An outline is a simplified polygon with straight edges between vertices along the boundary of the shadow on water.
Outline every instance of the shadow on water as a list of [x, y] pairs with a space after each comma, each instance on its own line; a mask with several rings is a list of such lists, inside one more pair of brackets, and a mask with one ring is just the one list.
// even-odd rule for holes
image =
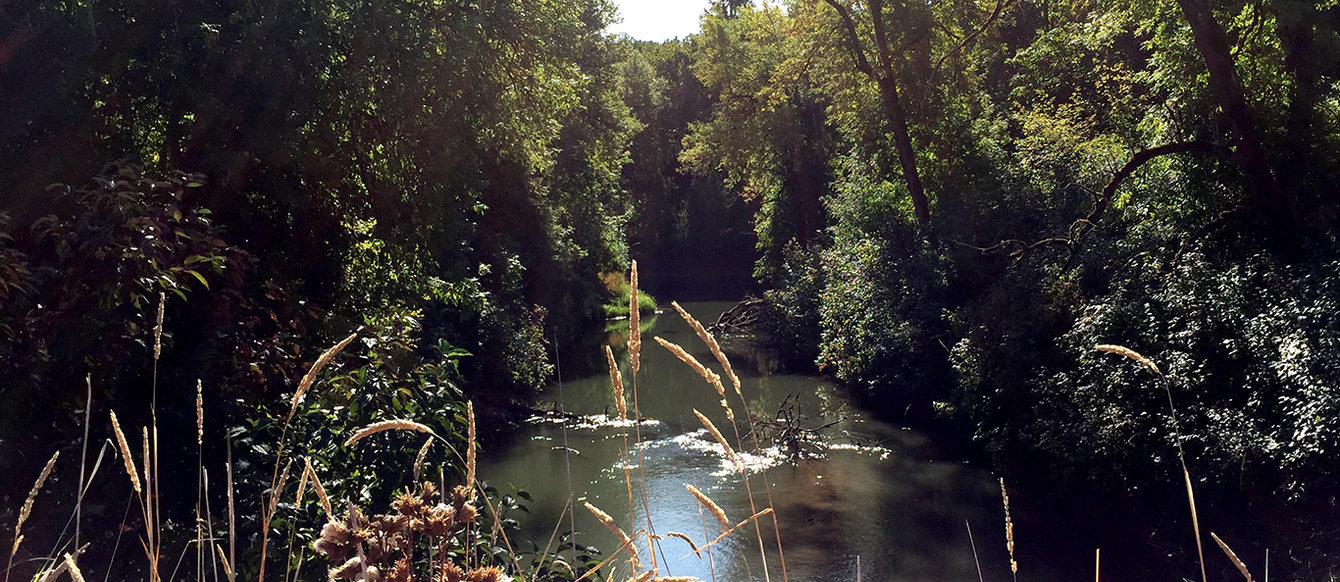
[[[817, 376], [742, 373], [743, 388], [751, 414], [772, 416], [790, 394], [807, 415], [827, 411], [826, 421], [838, 421], [827, 432], [822, 457], [791, 463], [776, 449], [749, 461], [767, 471], [750, 476], [755, 508], [762, 509], [773, 498], [790, 580], [856, 580], [859, 559], [862, 580], [977, 580], [978, 574], [965, 522], [971, 523], [985, 580], [1010, 580], [998, 481], [987, 471], [946, 456], [927, 435], [879, 422], [847, 402], [837, 388]], [[562, 516], [570, 490], [577, 501], [576, 542], [611, 551], [618, 543], [580, 505], [585, 500], [605, 510], [631, 531], [648, 527], [640, 497], [630, 507], [621, 456], [626, 436], [633, 443], [634, 428], [617, 422], [608, 375], [568, 379], [548, 390], [541, 399], [576, 416], [565, 423], [557, 418], [534, 418], [524, 426], [522, 436], [486, 455], [480, 473], [496, 485], [526, 488], [534, 498], [522, 534], [542, 545]], [[656, 533], [681, 532], [701, 543], [721, 531], [710, 516], [703, 517], [683, 484], [693, 484], [715, 500], [734, 522], [754, 512], [739, 473], [732, 472], [723, 452], [692, 415], [698, 408], [732, 436], [715, 391], [649, 337], [655, 334], [682, 345], [703, 362], [714, 360], [680, 318], [663, 313], [645, 336], [637, 398], [643, 418], [640, 471], [637, 447], [629, 462], [635, 495], [643, 482]], [[755, 530], [747, 526], [712, 548], [712, 563], [694, 556], [686, 542], [668, 537], [660, 543], [661, 574], [696, 576], [704, 580], [736, 581], [764, 579]], [[760, 519], [771, 579], [782, 580], [771, 518]], [[712, 321], [729, 303], [698, 303], [685, 306], [703, 321]], [[1030, 567], [1030, 580], [1073, 579], [1077, 577]], [[625, 353], [621, 365], [626, 383], [630, 370]]]

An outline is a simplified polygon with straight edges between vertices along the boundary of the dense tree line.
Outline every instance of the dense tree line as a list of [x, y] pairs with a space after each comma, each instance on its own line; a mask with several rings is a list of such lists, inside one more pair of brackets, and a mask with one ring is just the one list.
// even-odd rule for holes
[[[99, 403], [161, 398], [166, 422], [187, 426], [196, 377], [211, 384], [209, 412], [236, 414], [229, 435], [242, 445], [259, 443], [281, 413], [276, 404], [323, 348], [357, 329], [361, 337], [311, 410], [351, 423], [389, 411], [435, 419], [441, 432], [460, 434], [462, 397], [498, 404], [521, 400], [550, 377], [553, 349], [570, 349], [600, 311], [629, 256], [660, 267], [643, 273], [648, 287], [678, 296], [747, 290], [746, 273], [767, 290], [770, 337], [786, 363], [822, 369], [892, 415], [968, 433], [1006, 477], [1041, 491], [1080, 491], [1133, 501], [1132, 521], [1148, 525], [1171, 513], [1179, 481], [1162, 388], [1177, 402], [1191, 471], [1220, 524], [1272, 548], [1298, 572], [1334, 566], [1340, 415], [1340, 248], [1334, 236], [1340, 166], [1340, 6], [1308, 0], [1033, 0], [716, 2], [691, 38], [654, 44], [605, 35], [613, 8], [604, 0], [165, 2], [158, 0], [20, 1], [0, 5], [0, 383], [2, 426], [40, 417], [46, 429], [12, 439], [73, 438], [86, 375], [93, 375]], [[1098, 343], [1126, 344], [1159, 362], [1165, 377], [1092, 350]], [[357, 462], [325, 447], [336, 434], [313, 420], [308, 452], [355, 472]], [[163, 367], [149, 359], [160, 304], [164, 305]], [[403, 472], [403, 464], [384, 459], [369, 473]], [[5, 456], [0, 471], [41, 460]], [[238, 476], [245, 486], [264, 487], [255, 470]], [[1181, 546], [1156, 534], [1157, 547]]]
[[[792, 363], [813, 363], [894, 415], [914, 422], [940, 421], [972, 436], [1006, 476], [1050, 492], [1085, 491], [1136, 501], [1134, 515], [1146, 526], [1164, 519], [1181, 481], [1161, 387], [1166, 382], [1177, 405], [1192, 469], [1221, 523], [1264, 545], [1295, 550], [1286, 560], [1301, 570], [1335, 564], [1334, 521], [1340, 430], [1340, 379], [1335, 362], [1337, 287], [1334, 187], [1340, 175], [1340, 10], [1334, 4], [1290, 1], [952, 2], [797, 0], [709, 14], [688, 45], [695, 73], [714, 100], [710, 119], [692, 125], [681, 160], [693, 171], [718, 173], [743, 198], [763, 201], [757, 214], [758, 273], [769, 285], [774, 335]], [[1167, 375], [1160, 377], [1092, 349], [1105, 342], [1129, 345], [1160, 363]], [[1153, 536], [1155, 546], [1176, 547], [1178, 542]]]

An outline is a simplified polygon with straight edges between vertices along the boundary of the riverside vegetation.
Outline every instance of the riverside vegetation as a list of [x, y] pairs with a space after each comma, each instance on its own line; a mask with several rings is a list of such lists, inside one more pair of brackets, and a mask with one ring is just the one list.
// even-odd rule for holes
[[[1340, 250], [1335, 192], [1340, 179], [1340, 4], [1324, 0], [1037, 0], [712, 2], [693, 36], [654, 44], [603, 33], [615, 13], [608, 0], [450, 2], [341, 0], [164, 4], [144, 0], [20, 1], [0, 5], [0, 364], [0, 522], [26, 524], [10, 546], [15, 576], [41, 567], [25, 555], [109, 565], [108, 579], [150, 578], [145, 562], [124, 560], [123, 521], [159, 565], [195, 533], [196, 504], [208, 523], [236, 492], [228, 561], [239, 578], [324, 569], [312, 552], [320, 503], [271, 496], [285, 473], [342, 493], [370, 522], [398, 491], [456, 508], [441, 471], [429, 493], [413, 459], [451, 460], [467, 443], [467, 402], [475, 403], [479, 443], [505, 432], [556, 369], [561, 345], [568, 369], [603, 367], [600, 347], [579, 340], [619, 310], [632, 259], [651, 266], [641, 286], [662, 299], [757, 292], [755, 337], [784, 367], [821, 370], [886, 417], [932, 430], [1006, 478], [1022, 547], [1038, 521], [1090, 524], [1075, 540], [1086, 552], [1100, 541], [1145, 548], [1155, 570], [1186, 578], [1237, 575], [1238, 566], [1203, 551], [1225, 541], [1254, 575], [1330, 581], [1340, 569], [1340, 357]], [[521, 514], [525, 494], [481, 487], [497, 511], [439, 537], [474, 544], [461, 569], [489, 568], [494, 530]], [[441, 438], [428, 445], [378, 433], [378, 448], [341, 446], [359, 428], [390, 419], [419, 423]], [[295, 409], [292, 382], [357, 329]], [[107, 481], [108, 456], [138, 446], [133, 482]], [[429, 539], [409, 526], [378, 530], [421, 558]], [[1098, 345], [1126, 345], [1159, 366], [1114, 365]], [[37, 518], [43, 501], [69, 510], [74, 535]], [[190, 475], [212, 468], [197, 484], [143, 474]], [[642, 544], [660, 532], [622, 523]], [[126, 438], [106, 440], [113, 409]], [[592, 554], [564, 545], [575, 570]], [[33, 475], [51, 491], [31, 501]]]

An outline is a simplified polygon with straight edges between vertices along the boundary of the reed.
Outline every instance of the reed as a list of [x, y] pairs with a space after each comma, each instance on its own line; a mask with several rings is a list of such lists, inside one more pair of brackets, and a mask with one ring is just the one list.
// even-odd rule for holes
[[370, 436], [383, 432], [393, 430], [405, 430], [414, 431], [436, 436], [432, 429], [420, 423], [412, 421], [400, 419], [391, 419], [370, 424], [363, 427], [356, 431], [350, 438], [345, 441], [344, 446], [348, 447], [361, 440]]
[[1202, 576], [1202, 582], [1208, 582], [1196, 503], [1192, 483], [1187, 466], [1174, 403], [1168, 379], [1152, 360], [1127, 347], [1111, 344], [1098, 344], [1093, 349], [1103, 352], [1121, 355], [1139, 363], [1156, 374], [1160, 379], [1166, 395], [1169, 407], [1175, 445], [1179, 462], [1183, 473], [1186, 492], [1191, 515], [1199, 564]]
[[709, 333], [702, 324], [679, 305], [676, 301], [672, 301], [671, 305], [690, 326], [711, 352], [721, 365], [727, 376], [731, 381], [737, 395], [743, 398], [740, 379], [733, 369], [729, 359], [726, 355], [713, 335]]
[[312, 385], [320, 371], [325, 367], [346, 347], [357, 337], [358, 332], [354, 332], [321, 354], [300, 381], [291, 400], [291, 406], [285, 422], [289, 421], [295, 413], [302, 398]]
[[975, 541], [973, 538], [969, 520], [965, 520], [965, 527], [966, 527], [975, 564], [979, 580], [979, 582], [984, 582], [984, 579], [981, 568], [977, 550], [975, 546]]
[[70, 574], [72, 582], [85, 582], [85, 580], [82, 572], [77, 565], [75, 559], [69, 552], [64, 555], [64, 563]]
[[[713, 335], [695, 318], [675, 302], [671, 302], [673, 307], [706, 345], [730, 378], [745, 415], [747, 423], [751, 428], [749, 432], [755, 452], [761, 455], [763, 452], [756, 433], [752, 428], [754, 426], [749, 410], [749, 406], [742, 393], [741, 383], [728, 358]], [[776, 545], [784, 582], [788, 582], [789, 578], [780, 533], [780, 527], [774, 514], [772, 521]], [[718, 378], [713, 385], [721, 398], [721, 402], [726, 411], [736, 437], [736, 442], [743, 448], [743, 440], [735, 424], [733, 412], [730, 408], [723, 388]], [[750, 504], [751, 511], [758, 511], [748, 474], [742, 470], [741, 475]], [[761, 530], [755, 523], [756, 535], [759, 545], [760, 557], [763, 562], [765, 581], [769, 576]], [[770, 488], [764, 488], [769, 508], [774, 505]], [[766, 469], [762, 470], [766, 483]], [[703, 376], [712, 384], [711, 377]]]
[[999, 479], [1002, 498], [1002, 503], [1004, 510], [1006, 539], [1008, 552], [1010, 559], [1010, 567], [1013, 580], [1017, 580], [1018, 565], [1015, 558], [1014, 545], [1013, 524], [1010, 513], [1009, 499], [1003, 478]]
[[692, 411], [698, 418], [705, 428], [723, 448], [726, 456], [738, 470], [743, 471], [744, 466], [741, 460], [722, 434], [711, 420], [696, 409]]
[[1245, 564], [1229, 546], [1215, 533], [1211, 532], [1211, 537], [1217, 544], [1223, 552], [1240, 572], [1246, 582], [1254, 582], [1254, 580]]
[[716, 390], [720, 398], [720, 403], [729, 421], [734, 422], [735, 418], [734, 412], [726, 399], [726, 394], [720, 376], [706, 367], [692, 355], [679, 345], [659, 337], [654, 337], [655, 341], [670, 352], [696, 372]]
[[623, 547], [628, 548], [630, 560], [635, 570], [641, 566], [637, 551], [632, 539], [614, 520], [609, 514], [588, 502], [585, 502], [584, 505], [588, 511], [592, 513], [603, 526], [618, 538]]
[[723, 531], [730, 530], [731, 524], [723, 509], [706, 495], [694, 486], [689, 484], [684, 484], [685, 488], [693, 495], [696, 500], [714, 516], [721, 525]]
[[121, 454], [125, 469], [130, 479], [133, 491], [139, 496], [143, 494], [141, 484], [128, 443], [115, 412], [111, 411], [110, 416], [114, 434], [116, 438], [118, 448]]
[[5, 578], [6, 582], [8, 582], [13, 565], [13, 560], [23, 540], [22, 527], [31, 514], [32, 508], [37, 496], [52, 470], [61, 451], [57, 450], [48, 461], [38, 476], [19, 513], [14, 532], [14, 539], [8, 561]]

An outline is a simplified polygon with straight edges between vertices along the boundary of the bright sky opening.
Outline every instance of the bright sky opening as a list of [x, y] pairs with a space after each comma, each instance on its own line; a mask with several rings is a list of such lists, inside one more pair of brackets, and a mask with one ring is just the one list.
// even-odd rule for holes
[[625, 33], [634, 38], [640, 40], [660, 42], [674, 38], [683, 38], [698, 31], [700, 15], [710, 6], [712, 0], [613, 0], [618, 9], [618, 18], [623, 21], [612, 24], [607, 31], [614, 34]]

